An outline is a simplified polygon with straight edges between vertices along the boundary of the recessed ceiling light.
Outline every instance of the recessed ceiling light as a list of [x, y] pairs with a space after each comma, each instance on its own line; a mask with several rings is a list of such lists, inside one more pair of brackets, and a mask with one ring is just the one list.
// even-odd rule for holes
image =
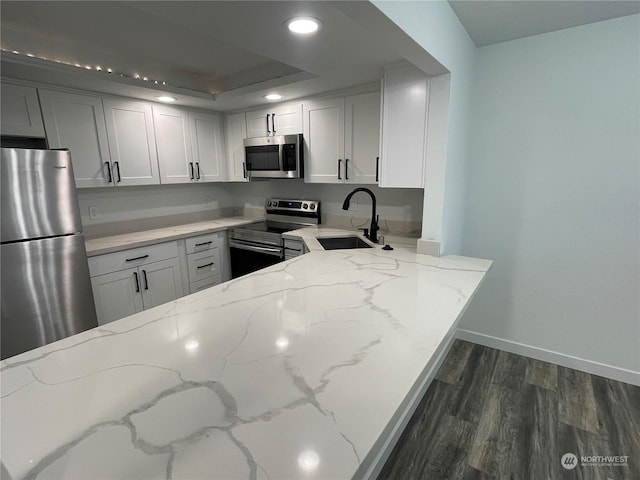
[[264, 96], [265, 99], [270, 100], [279, 100], [283, 98], [282, 95], [274, 93], [272, 94], [268, 94]]
[[158, 101], [166, 103], [171, 103], [176, 101], [177, 99], [174, 97], [166, 95], [162, 95], [164, 96], [157, 96], [155, 97]]
[[287, 20], [285, 23], [290, 31], [294, 33], [301, 34], [310, 34], [314, 33], [320, 29], [322, 22], [316, 18], [310, 17], [294, 17]]

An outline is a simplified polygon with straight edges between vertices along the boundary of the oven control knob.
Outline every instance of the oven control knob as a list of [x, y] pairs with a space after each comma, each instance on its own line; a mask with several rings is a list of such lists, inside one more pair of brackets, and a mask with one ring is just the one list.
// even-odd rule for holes
[[311, 210], [315, 210], [316, 207], [315, 204], [311, 204], [310, 207]]
[[308, 204], [304, 203], [303, 205], [303, 209], [306, 209], [304, 210], [308, 209]]

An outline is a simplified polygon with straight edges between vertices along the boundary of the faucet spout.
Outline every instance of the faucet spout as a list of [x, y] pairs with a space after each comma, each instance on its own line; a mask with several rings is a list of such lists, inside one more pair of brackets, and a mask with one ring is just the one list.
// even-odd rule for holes
[[371, 197], [372, 201], [372, 216], [370, 228], [368, 234], [365, 229], [365, 236], [374, 243], [378, 243], [377, 232], [379, 230], [378, 221], [378, 217], [376, 213], [376, 198], [374, 193], [370, 190], [366, 188], [360, 187], [350, 192], [345, 199], [343, 203], [342, 210], [348, 210], [350, 205], [351, 198], [358, 192], [365, 192]]

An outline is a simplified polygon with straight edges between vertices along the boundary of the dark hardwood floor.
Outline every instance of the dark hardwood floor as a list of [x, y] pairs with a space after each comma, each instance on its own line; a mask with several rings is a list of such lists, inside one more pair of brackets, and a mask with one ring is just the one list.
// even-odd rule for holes
[[[463, 341], [456, 341], [377, 479], [420, 480], [454, 480], [497, 479], [520, 480], [640, 480], [640, 387], [635, 386]], [[612, 460], [597, 459], [596, 464], [582, 463], [582, 456], [628, 456], [627, 464], [618, 465], [602, 464]], [[575, 468], [567, 469], [561, 463], [561, 458], [568, 453], [576, 455]]]

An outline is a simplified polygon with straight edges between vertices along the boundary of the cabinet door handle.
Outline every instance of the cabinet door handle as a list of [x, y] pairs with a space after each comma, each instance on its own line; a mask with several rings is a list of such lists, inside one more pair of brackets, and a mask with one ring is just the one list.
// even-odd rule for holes
[[108, 183], [112, 183], [113, 181], [111, 170], [111, 167], [109, 162], [105, 162], [106, 166], [107, 166], [108, 178]]
[[212, 241], [208, 241], [206, 242], [197, 243], [194, 245], [195, 247], [202, 246], [212, 244]]
[[194, 171], [193, 162], [189, 162], [190, 178], [192, 180], [194, 180]]
[[267, 114], [266, 117], [267, 131], [267, 135], [271, 134], [270, 133], [269, 120], [269, 114]]
[[213, 262], [203, 265], [195, 267], [198, 269], [209, 267], [214, 265], [214, 263]]
[[375, 181], [378, 182], [379, 180], [379, 157], [376, 157], [376, 168]]
[[196, 177], [199, 181], [200, 177], [201, 179], [200, 175], [200, 171], [199, 162], [196, 162]]
[[338, 179], [342, 179], [341, 176], [341, 166], [342, 160], [340, 159], [338, 159]]
[[137, 272], [134, 272], [134, 275], [136, 287], [136, 293], [138, 293], [140, 292], [140, 288], [138, 274]]
[[128, 259], [124, 260], [127, 262], [139, 260], [141, 260], [149, 257], [149, 255], [147, 254], [145, 255]]
[[246, 165], [246, 163], [244, 162], [242, 163], [243, 171], [243, 177], [246, 178], [247, 178]]
[[345, 159], [345, 179], [348, 180], [349, 180], [348, 173], [348, 169], [349, 159]]
[[271, 114], [272, 118], [272, 132], [274, 136], [276, 134], [275, 123], [275, 113], [273, 113]]
[[298, 249], [289, 247], [284, 247], [285, 250], [289, 250], [298, 252], [302, 251], [302, 249]]
[[117, 184], [121, 182], [121, 177], [119, 165], [119, 162], [114, 162], [114, 168], [117, 172], [118, 180]]
[[144, 288], [146, 290], [148, 290], [148, 282], [146, 270], [142, 270], [145, 285]]

